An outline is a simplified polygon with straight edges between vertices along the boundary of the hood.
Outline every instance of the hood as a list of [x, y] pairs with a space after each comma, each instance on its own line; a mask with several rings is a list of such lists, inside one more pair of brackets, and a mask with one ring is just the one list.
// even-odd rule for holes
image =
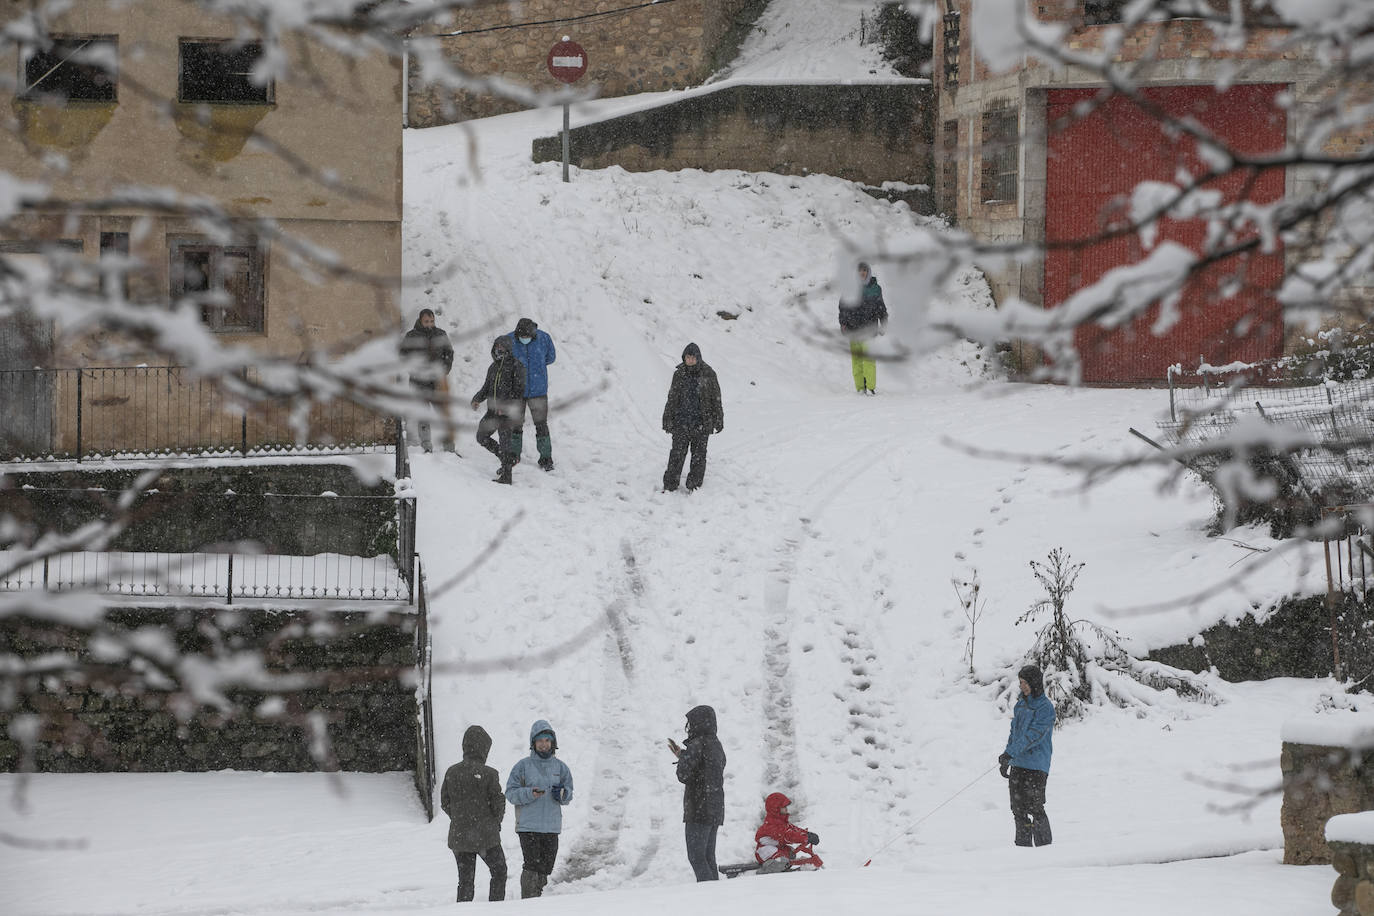
[[531, 727], [530, 734], [530, 748], [533, 752], [534, 739], [539, 735], [546, 732], [553, 738], [553, 751], [556, 752], [558, 748], [556, 734], [547, 720], [541, 719], [535, 721]]
[[699, 363], [702, 361], [701, 351], [697, 344], [693, 343], [689, 343], [684, 349], [682, 353], [683, 361], [689, 355], [693, 356], [697, 359]]
[[486, 731], [480, 726], [474, 725], [465, 730], [462, 740], [463, 759], [471, 759], [481, 763], [485, 763], [492, 745], [492, 740]]
[[1043, 675], [1041, 670], [1038, 666], [1032, 665], [1027, 665], [1020, 669], [1018, 673], [1018, 677], [1026, 680], [1031, 689], [1031, 697], [1039, 696], [1044, 694]]
[[710, 705], [699, 705], [690, 710], [686, 715], [688, 736], [689, 739], [701, 736], [715, 736], [717, 728], [716, 713]]
[[785, 816], [781, 811], [791, 804], [791, 800], [784, 794], [780, 792], [774, 792], [767, 796], [765, 800], [765, 810], [768, 816], [773, 817]]
[[524, 336], [533, 338], [539, 326], [531, 319], [527, 317], [522, 317], [517, 323], [514, 333], [516, 337]]
[[494, 361], [499, 361], [511, 357], [513, 350], [512, 343], [509, 337], [503, 335], [494, 340], [491, 350], [491, 356]]

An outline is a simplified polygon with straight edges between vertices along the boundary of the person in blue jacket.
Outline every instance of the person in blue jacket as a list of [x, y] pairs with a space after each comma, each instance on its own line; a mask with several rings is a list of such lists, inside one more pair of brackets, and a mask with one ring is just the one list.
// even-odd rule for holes
[[573, 779], [570, 769], [555, 756], [557, 748], [556, 734], [546, 719], [534, 721], [530, 734], [530, 753], [513, 767], [506, 784], [505, 797], [515, 807], [517, 836], [521, 845], [523, 861], [520, 885], [522, 898], [540, 897], [555, 864], [562, 819], [562, 807], [570, 803], [573, 796]]
[[[539, 329], [536, 323], [528, 317], [522, 317], [517, 323], [515, 331], [508, 335], [512, 342], [514, 355], [526, 368], [525, 404], [534, 423], [539, 467], [546, 471], [554, 470], [548, 421], [548, 375], [547, 366], [555, 362], [557, 352], [549, 334]], [[522, 427], [513, 433], [512, 446], [518, 462], [523, 444], [523, 420]]]
[[1052, 734], [1056, 718], [1053, 704], [1044, 694], [1042, 670], [1034, 665], [1027, 665], [1019, 671], [1019, 687], [1021, 695], [1016, 702], [1009, 736], [1005, 749], [998, 762], [1002, 776], [1009, 779], [1010, 805], [1015, 825], [1014, 843], [1019, 846], [1044, 846], [1052, 843], [1051, 827], [1045, 811], [1046, 789], [1052, 754]]

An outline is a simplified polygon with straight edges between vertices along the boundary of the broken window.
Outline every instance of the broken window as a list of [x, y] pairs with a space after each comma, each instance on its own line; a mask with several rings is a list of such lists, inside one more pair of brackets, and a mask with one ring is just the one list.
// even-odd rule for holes
[[265, 260], [262, 249], [254, 244], [217, 245], [198, 237], [173, 237], [169, 241], [171, 255], [170, 274], [170, 292], [173, 303], [190, 300], [199, 304], [203, 322], [214, 331], [230, 333], [262, 333], [265, 329], [265, 293], [264, 272]]
[[27, 48], [23, 60], [23, 96], [27, 98], [56, 98], [68, 101], [116, 102], [117, 74], [117, 38], [113, 36], [54, 36], [48, 48]]
[[981, 195], [984, 202], [1011, 202], [1017, 199], [1019, 163], [1019, 127], [1018, 110], [1013, 104], [1004, 102], [993, 106], [982, 113], [982, 146]]
[[201, 40], [181, 39], [178, 98], [180, 102], [247, 104], [271, 104], [274, 100], [274, 84], [272, 80], [256, 80], [252, 72], [263, 56], [262, 42], [241, 42], [233, 40]]

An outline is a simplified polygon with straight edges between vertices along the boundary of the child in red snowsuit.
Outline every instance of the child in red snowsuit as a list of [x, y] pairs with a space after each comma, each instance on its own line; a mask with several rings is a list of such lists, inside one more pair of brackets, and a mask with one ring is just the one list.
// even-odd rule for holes
[[[811, 847], [819, 843], [819, 838], [816, 834], [790, 822], [787, 808], [792, 801], [783, 793], [775, 792], [765, 798], [766, 817], [756, 832], [756, 860], [762, 864], [759, 872], [790, 869], [806, 866], [818, 868], [824, 864]], [[773, 868], [768, 866], [769, 861], [774, 863]]]

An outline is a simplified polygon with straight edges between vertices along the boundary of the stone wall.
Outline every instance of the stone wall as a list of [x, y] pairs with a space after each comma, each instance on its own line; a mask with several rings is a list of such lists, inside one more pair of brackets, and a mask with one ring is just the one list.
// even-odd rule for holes
[[[412, 610], [360, 611], [206, 607], [126, 607], [106, 609], [101, 625], [91, 628], [55, 624], [50, 620], [11, 614], [0, 620], [0, 639], [20, 661], [73, 655], [82, 662], [80, 673], [19, 676], [18, 705], [0, 710], [0, 771], [32, 768], [41, 772], [144, 772], [220, 770], [305, 771], [336, 769], [370, 772], [415, 770], [419, 739], [415, 638], [418, 617]], [[167, 687], [150, 668], [111, 658], [112, 649], [133, 634], [174, 644], [184, 666], [180, 672], [207, 671], [212, 663], [250, 662], [235, 669], [237, 686], [224, 687], [222, 707], [188, 689], [197, 679], [183, 676], [180, 686]], [[11, 720], [24, 715], [37, 715], [41, 724], [28, 753], [11, 732]], [[319, 741], [311, 723], [322, 725], [327, 741]], [[219, 689], [207, 676], [197, 686]]]
[[1332, 889], [1331, 902], [1338, 910], [1338, 916], [1374, 916], [1374, 845], [1333, 841], [1329, 843], [1332, 853], [1332, 863], [1338, 875]]
[[1284, 837], [1284, 863], [1300, 865], [1333, 863], [1333, 854], [1325, 838], [1327, 820], [1335, 815], [1374, 810], [1374, 768], [1365, 769], [1364, 764], [1374, 753], [1369, 749], [1311, 745], [1284, 741], [1280, 761], [1284, 787], [1281, 820]]
[[[798, 175], [822, 173], [873, 185], [891, 181], [926, 187], [917, 210], [930, 212], [929, 186], [932, 179], [931, 115], [933, 100], [928, 82], [915, 81], [849, 85], [730, 85], [718, 90], [692, 94], [670, 104], [572, 128], [570, 135], [570, 161], [582, 169], [618, 165], [630, 171], [689, 168], [764, 171]], [[562, 134], [534, 140], [532, 154], [535, 161], [562, 161]]]
[[[575, 87], [606, 98], [699, 85], [733, 55], [740, 41], [768, 0], [684, 0], [571, 22], [553, 22], [633, 6], [623, 0], [523, 0], [518, 5], [488, 4], [454, 12], [450, 21], [416, 30], [411, 41], [436, 41], [448, 61], [472, 77], [501, 80], [544, 93], [563, 88], [546, 70], [547, 51], [566, 34], [581, 45], [587, 53], [588, 71]], [[413, 61], [408, 77], [408, 126], [427, 127], [515, 111], [529, 106], [483, 92], [453, 91], [426, 81]], [[506, 26], [541, 22], [545, 25], [510, 28]]]

